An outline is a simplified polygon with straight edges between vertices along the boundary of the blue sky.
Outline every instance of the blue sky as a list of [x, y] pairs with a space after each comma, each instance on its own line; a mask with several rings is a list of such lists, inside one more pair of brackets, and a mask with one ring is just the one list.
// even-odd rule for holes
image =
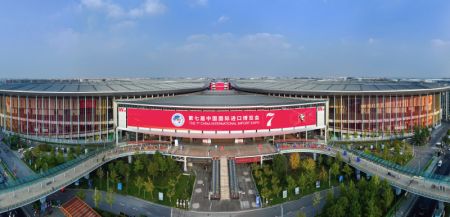
[[0, 7], [0, 77], [6, 78], [109, 77], [159, 77], [163, 76], [180, 77], [277, 76], [301, 76], [428, 77], [450, 77], [450, 2], [443, 0], [367, 0], [363, 1], [337, 0], [134, 0], [69, 0], [19, 1], [4, 1]]

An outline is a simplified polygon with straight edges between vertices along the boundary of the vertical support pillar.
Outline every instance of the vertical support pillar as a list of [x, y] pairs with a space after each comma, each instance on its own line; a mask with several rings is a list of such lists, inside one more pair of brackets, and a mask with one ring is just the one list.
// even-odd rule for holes
[[313, 153], [313, 160], [316, 161], [317, 159], [317, 153]]
[[187, 158], [185, 155], [183, 158], [183, 164], [184, 172], [187, 172]]
[[263, 157], [261, 154], [260, 159], [260, 166], [262, 169], [263, 165]]
[[131, 164], [132, 164], [132, 155], [129, 155], [128, 158], [128, 163]]

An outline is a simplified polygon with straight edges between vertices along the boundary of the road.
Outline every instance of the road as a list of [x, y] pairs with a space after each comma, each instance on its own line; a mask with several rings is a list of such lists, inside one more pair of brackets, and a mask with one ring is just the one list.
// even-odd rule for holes
[[[313, 194], [305, 196], [298, 200], [285, 203], [281, 205], [277, 205], [270, 207], [243, 211], [229, 212], [201, 212], [181, 210], [157, 204], [134, 197], [115, 194], [115, 199], [112, 206], [103, 201], [99, 204], [99, 208], [106, 211], [116, 214], [122, 212], [132, 216], [138, 216], [142, 215], [164, 217], [192, 217], [196, 216], [233, 217], [272, 217], [281, 216], [281, 212], [283, 209], [283, 216], [288, 217], [295, 217], [300, 210], [307, 215], [305, 216], [315, 216], [316, 212], [322, 208], [325, 204], [325, 198], [328, 191], [333, 190], [336, 194], [340, 193], [338, 188], [334, 188], [332, 189], [324, 190], [320, 192], [321, 198], [322, 198], [320, 204], [315, 207], [313, 205]], [[77, 190], [67, 189], [64, 193], [58, 192], [48, 197], [48, 200], [60, 200], [63, 202], [67, 201], [75, 195]], [[90, 206], [94, 207], [94, 203], [92, 198], [93, 192], [92, 190], [86, 190], [86, 201]], [[106, 192], [101, 192], [103, 196]]]

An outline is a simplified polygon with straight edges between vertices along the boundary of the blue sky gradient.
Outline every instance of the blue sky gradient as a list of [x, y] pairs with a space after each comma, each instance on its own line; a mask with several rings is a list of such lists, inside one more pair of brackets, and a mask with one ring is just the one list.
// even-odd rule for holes
[[306, 76], [423, 77], [450, 77], [450, 2], [442, 0], [369, 0], [365, 1], [335, 0], [225, 0], [70, 0], [22, 1], [4, 1], [0, 9], [0, 77], [6, 78], [153, 77], [169, 76], [176, 77], [281, 76]]

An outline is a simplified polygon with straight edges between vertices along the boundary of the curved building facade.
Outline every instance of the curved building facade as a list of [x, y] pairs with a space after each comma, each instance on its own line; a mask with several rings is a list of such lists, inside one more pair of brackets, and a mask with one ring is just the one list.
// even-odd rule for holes
[[6, 81], [0, 85], [0, 125], [4, 132], [16, 134], [22, 137], [40, 141], [74, 143], [97, 143], [113, 141], [114, 134], [113, 109], [113, 101], [120, 99], [164, 97], [184, 93], [196, 92], [207, 88], [209, 83], [202, 80], [159, 80], [155, 79], [125, 80], [14, 80]]
[[[198, 96], [194, 94], [177, 98], [172, 96], [204, 91], [210, 88], [210, 79], [99, 79], [73, 80], [7, 80], [0, 83], [0, 126], [3, 132], [14, 134], [32, 140], [68, 143], [101, 143], [114, 141], [118, 120], [120, 106], [130, 108], [165, 110], [219, 111], [273, 110], [276, 106], [277, 110], [293, 109], [297, 106], [289, 106], [292, 102], [287, 99], [275, 102], [274, 107], [267, 104], [280, 97], [291, 98], [319, 99], [320, 103], [325, 104], [326, 112], [325, 123], [328, 127], [329, 135], [342, 138], [353, 137], [407, 135], [413, 132], [415, 126], [432, 127], [440, 124], [441, 120], [449, 117], [449, 82], [443, 82], [352, 79], [322, 80], [318, 79], [236, 79], [229, 82], [231, 88], [240, 93], [229, 96], [212, 95]], [[233, 137], [237, 138], [250, 137], [253, 131], [242, 131], [242, 134], [230, 128], [209, 130], [187, 129], [178, 129], [185, 133], [188, 138]], [[278, 129], [264, 134], [266, 129], [259, 129], [257, 136], [272, 135], [281, 135], [283, 132], [275, 133]], [[162, 133], [158, 135], [174, 135], [171, 130], [159, 129]], [[306, 104], [299, 99], [294, 99], [298, 108], [303, 108], [300, 104]], [[164, 101], [151, 99], [164, 97]], [[252, 94], [242, 94], [243, 91]], [[216, 105], [210, 104], [215, 101]]]
[[450, 87], [446, 84], [407, 81], [346, 79], [338, 80], [300, 79], [278, 80], [233, 80], [232, 85], [235, 89], [248, 92], [267, 94], [273, 96], [327, 99], [329, 103], [329, 129], [335, 137], [345, 138], [375, 136], [387, 137], [398, 135], [407, 135], [413, 132], [415, 126], [432, 127], [440, 124], [443, 114], [441, 98]]

